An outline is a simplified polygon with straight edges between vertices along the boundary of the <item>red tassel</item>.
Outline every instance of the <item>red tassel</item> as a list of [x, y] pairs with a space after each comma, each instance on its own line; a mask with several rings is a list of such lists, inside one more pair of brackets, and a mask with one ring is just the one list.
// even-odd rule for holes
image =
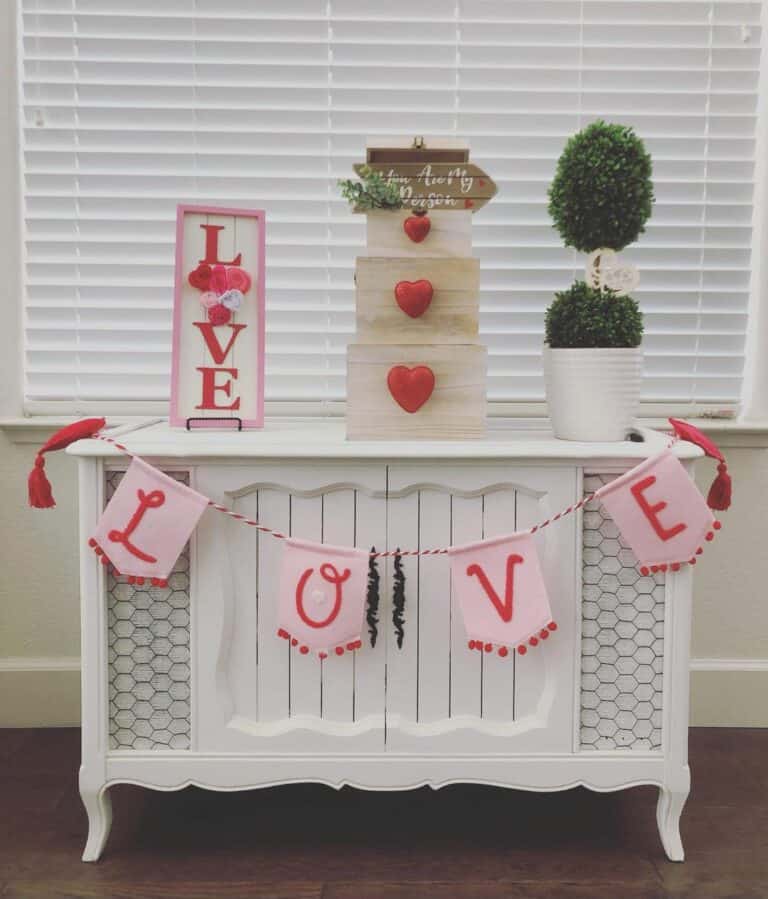
[[52, 493], [52, 488], [45, 474], [44, 467], [44, 457], [39, 453], [35, 460], [34, 466], [28, 477], [28, 489], [29, 505], [34, 508], [50, 508], [55, 507], [55, 503]]
[[687, 422], [676, 419], [670, 417], [669, 421], [678, 437], [682, 439], [693, 443], [703, 449], [707, 456], [714, 459], [718, 462], [718, 474], [710, 488], [707, 499], [708, 506], [714, 510], [725, 511], [730, 507], [732, 494], [732, 481], [727, 469], [726, 461], [719, 447], [697, 428]]
[[707, 499], [708, 506], [713, 510], [722, 511], [726, 510], [730, 507], [732, 495], [732, 481], [725, 462], [721, 462], [717, 467], [718, 473], [710, 488]]
[[34, 508], [50, 508], [55, 507], [55, 501], [52, 494], [52, 489], [44, 470], [45, 465], [44, 454], [48, 452], [63, 449], [78, 440], [91, 437], [105, 426], [105, 418], [92, 418], [82, 420], [71, 424], [56, 432], [38, 451], [33, 468], [28, 477], [28, 489], [29, 505]]

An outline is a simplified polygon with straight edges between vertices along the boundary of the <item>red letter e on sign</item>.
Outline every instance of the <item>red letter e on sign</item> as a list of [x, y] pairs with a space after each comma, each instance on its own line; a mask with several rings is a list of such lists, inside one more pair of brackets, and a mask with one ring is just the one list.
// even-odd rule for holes
[[658, 516], [668, 505], [664, 500], [651, 505], [645, 497], [643, 492], [656, 483], [656, 477], [651, 475], [631, 485], [630, 490], [635, 500], [659, 538], [664, 541], [668, 541], [687, 528], [686, 524], [681, 522], [668, 529], [663, 525]]

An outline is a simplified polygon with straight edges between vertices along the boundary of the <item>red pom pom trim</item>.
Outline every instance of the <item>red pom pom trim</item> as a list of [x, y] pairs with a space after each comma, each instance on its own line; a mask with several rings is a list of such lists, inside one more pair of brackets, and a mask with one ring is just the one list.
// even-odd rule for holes
[[[341, 657], [347, 650], [351, 652], [361, 649], [363, 645], [363, 640], [359, 638], [342, 645], [331, 647], [328, 651], [320, 650], [315, 653], [320, 660], [328, 659], [330, 651]], [[288, 631], [283, 628], [279, 628], [276, 633], [278, 637], [289, 641], [290, 645], [297, 648], [301, 655], [308, 655], [312, 653], [312, 649], [297, 638], [291, 635]]]

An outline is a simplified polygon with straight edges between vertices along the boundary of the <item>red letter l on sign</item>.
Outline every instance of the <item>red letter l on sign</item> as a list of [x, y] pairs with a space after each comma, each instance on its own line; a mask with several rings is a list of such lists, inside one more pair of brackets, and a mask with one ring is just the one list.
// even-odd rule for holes
[[206, 247], [205, 258], [199, 262], [211, 265], [216, 264], [238, 266], [241, 264], [242, 254], [238, 253], [234, 260], [228, 261], [218, 260], [218, 241], [219, 233], [226, 226], [220, 225], [201, 224], [200, 227], [205, 230], [206, 238]]

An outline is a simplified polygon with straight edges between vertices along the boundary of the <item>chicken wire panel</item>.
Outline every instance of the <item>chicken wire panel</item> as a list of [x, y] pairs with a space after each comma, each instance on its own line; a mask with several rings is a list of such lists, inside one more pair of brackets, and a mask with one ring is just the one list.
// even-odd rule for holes
[[[109, 573], [107, 577], [109, 706], [109, 749], [189, 749], [191, 726], [190, 703], [190, 610], [189, 547], [188, 543], [175, 565], [165, 588], [124, 583]], [[125, 472], [108, 472], [106, 476], [106, 498], [111, 498]], [[188, 472], [166, 472], [171, 477], [188, 485]]]
[[[581, 697], [580, 706], [580, 744], [582, 750], [616, 750], [653, 751], [662, 749], [662, 715], [665, 594], [664, 573], [641, 577], [634, 554], [599, 501], [585, 504], [583, 515]], [[591, 475], [584, 478], [584, 492], [589, 495], [617, 475]]]

